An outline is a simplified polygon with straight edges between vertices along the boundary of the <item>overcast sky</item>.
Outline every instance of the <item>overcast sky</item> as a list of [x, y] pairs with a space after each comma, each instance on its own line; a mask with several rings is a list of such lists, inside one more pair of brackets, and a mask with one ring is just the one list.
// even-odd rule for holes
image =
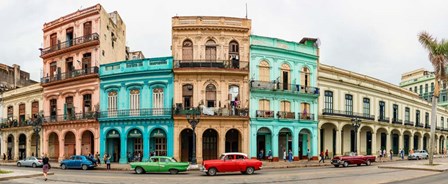
[[[252, 34], [274, 37], [298, 42], [302, 37], [318, 37], [321, 41], [321, 62], [367, 75], [396, 84], [400, 81], [401, 73], [420, 68], [431, 69], [426, 52], [420, 45], [416, 35], [424, 29], [439, 38], [448, 38], [448, 13], [446, 9], [448, 2], [441, 0], [415, 0], [411, 1], [401, 0], [382, 0], [370, 1], [350, 0], [343, 1], [329, 0], [219, 0], [180, 0], [176, 1], [164, 0], [149, 1], [123, 0], [99, 1], [105, 8], [109, 12], [117, 10], [127, 25], [127, 44], [133, 50], [142, 50], [146, 57], [153, 57], [170, 55], [171, 35], [171, 17], [177, 15], [203, 15], [245, 17], [245, 3], [248, 3], [248, 14], [252, 22]], [[96, 1], [88, 0], [0, 0], [0, 21], [2, 25], [0, 37], [0, 63], [11, 65], [15, 63], [21, 65], [22, 69], [31, 73], [33, 79], [38, 81], [41, 76], [42, 62], [39, 49], [42, 45], [43, 35], [42, 30], [43, 24], [80, 9], [95, 5]]]

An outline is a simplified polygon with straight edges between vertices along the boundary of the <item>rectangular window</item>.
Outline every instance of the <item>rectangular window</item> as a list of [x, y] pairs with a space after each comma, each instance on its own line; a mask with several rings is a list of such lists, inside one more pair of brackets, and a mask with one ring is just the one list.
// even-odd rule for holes
[[425, 93], [428, 93], [428, 84], [425, 84]]
[[84, 95], [83, 96], [83, 113], [90, 113], [92, 110], [92, 103], [91, 94], [86, 94]]
[[423, 93], [423, 87], [424, 86], [420, 85], [419, 90], [419, 94], [422, 95]]
[[420, 124], [420, 111], [418, 110], [416, 110], [416, 118], [415, 122], [416, 120], [416, 125]]
[[50, 112], [51, 120], [55, 121], [56, 120], [57, 112], [57, 100], [55, 99], [51, 99], [50, 102]]
[[37, 115], [39, 115], [39, 102], [37, 101], [33, 102], [32, 103], [32, 117], [35, 118], [36, 118]]
[[265, 99], [261, 99], [263, 100], [259, 100], [259, 110], [266, 111], [270, 111], [270, 101]]
[[130, 68], [139, 67], [143, 66], [143, 62], [135, 62], [131, 63], [128, 63], [126, 64], [126, 68]]
[[429, 125], [429, 114], [427, 111], [425, 114], [425, 125]]
[[405, 109], [405, 122], [410, 122], [410, 109], [411, 108], [407, 107]]
[[346, 94], [345, 96], [346, 110], [346, 114], [349, 115], [353, 115], [353, 96], [349, 94]]
[[290, 112], [291, 107], [291, 103], [288, 101], [281, 101], [280, 104], [280, 111], [283, 112]]
[[412, 91], [412, 87], [410, 87], [409, 90]]
[[21, 125], [24, 121], [25, 123], [25, 113], [26, 115], [25, 110], [25, 104], [20, 104], [19, 107], [19, 122]]
[[398, 121], [399, 113], [398, 115], [399, 110], [398, 112], [398, 106], [399, 105], [395, 104], [393, 106], [393, 121]]
[[417, 86], [414, 87], [414, 92], [417, 93]]
[[434, 82], [432, 82], [431, 85], [431, 92], [435, 91], [434, 90]]
[[130, 110], [131, 110], [130, 114], [133, 115], [139, 115], [140, 103], [140, 91], [138, 90], [131, 90], [130, 93]]
[[153, 90], [153, 103], [152, 101], [153, 107], [153, 114], [156, 115], [163, 115], [164, 101], [164, 92], [163, 88], [156, 88], [154, 89]]
[[386, 111], [385, 107], [385, 103], [384, 101], [380, 101], [379, 104], [379, 112], [380, 110], [379, 114], [379, 118], [380, 120], [384, 120], [386, 118], [385, 115], [385, 109]]
[[441, 127], [443, 130], [444, 126], [444, 117], [441, 117]]
[[324, 111], [328, 113], [332, 113], [333, 109], [333, 92], [331, 91], [325, 91], [324, 106], [325, 111], [324, 109]]
[[369, 117], [370, 115], [370, 99], [368, 98], [364, 98], [363, 101], [363, 114], [365, 117]]
[[110, 91], [108, 94], [108, 110], [109, 116], [116, 116], [117, 110], [117, 92], [115, 91]]

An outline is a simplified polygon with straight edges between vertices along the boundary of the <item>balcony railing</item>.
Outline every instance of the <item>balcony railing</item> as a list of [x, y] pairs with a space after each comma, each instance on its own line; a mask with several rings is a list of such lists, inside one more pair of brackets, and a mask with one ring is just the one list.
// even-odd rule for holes
[[302, 120], [314, 121], [315, 120], [314, 115], [313, 113], [305, 113], [307, 112], [303, 113], [299, 112], [298, 115], [299, 119]]
[[44, 117], [44, 123], [53, 123], [71, 121], [90, 120], [92, 120], [97, 119], [98, 113], [94, 112], [90, 112], [86, 113], [77, 113], [73, 114], [57, 115], [53, 115]]
[[174, 109], [173, 115], [185, 115], [188, 113], [192, 113], [192, 111], [195, 111], [206, 117], [209, 116], [229, 117], [248, 117], [249, 111], [246, 107], [246, 109], [242, 108], [228, 108], [210, 107], [190, 108], [183, 108], [179, 107]]
[[405, 120], [404, 123], [405, 125], [410, 126], [414, 126], [414, 122], [407, 120]]
[[282, 111], [278, 111], [277, 113], [277, 117], [280, 119], [295, 119], [295, 113], [293, 112]]
[[51, 82], [60, 81], [68, 79], [75, 78], [80, 76], [84, 76], [92, 74], [97, 74], [98, 72], [98, 67], [90, 67], [92, 68], [88, 68], [76, 70], [65, 73], [58, 73], [53, 76], [49, 76], [45, 77], [42, 78], [41, 81], [42, 84], [51, 83]]
[[274, 111], [260, 110], [256, 110], [256, 118], [274, 118]]
[[443, 128], [439, 126], [436, 126], [436, 130], [442, 130]]
[[366, 114], [362, 113], [358, 113], [350, 111], [343, 111], [331, 109], [324, 108], [326, 109], [323, 109], [323, 115], [330, 115], [341, 116], [351, 118], [355, 118], [355, 117], [364, 119], [373, 120], [374, 120], [374, 115]]
[[10, 118], [5, 118], [0, 120], [0, 128], [10, 128], [17, 127], [32, 126], [33, 122], [34, 119], [27, 119], [20, 122], [18, 118], [17, 120], [17, 117], [8, 117]]
[[378, 116], [378, 121], [380, 122], [389, 123], [390, 119], [389, 117], [383, 116]]
[[423, 128], [425, 126], [421, 123], [418, 123], [417, 122], [416, 127], [420, 127]]
[[175, 63], [174, 68], [215, 68], [230, 69], [234, 69], [248, 71], [249, 69], [249, 62], [245, 61], [235, 60], [177, 60], [173, 63]]
[[430, 124], [425, 124], [425, 128], [429, 128], [428, 129], [431, 127]]
[[402, 125], [403, 123], [403, 121], [401, 119], [393, 118], [392, 121], [393, 124], [398, 124]]
[[61, 50], [72, 47], [76, 45], [80, 45], [86, 43], [97, 40], [99, 40], [99, 36], [98, 33], [94, 33], [92, 34], [83, 36], [75, 38], [71, 40], [64, 41], [52, 46], [45, 48], [41, 50], [41, 56], [45, 55], [46, 54]]
[[445, 129], [444, 127], [442, 131], [448, 131], [448, 128], [445, 127]]
[[161, 116], [171, 116], [172, 114], [172, 109], [170, 108], [148, 108], [146, 109], [131, 109], [119, 110], [113, 109], [106, 111], [101, 111], [98, 118], [114, 118], [133, 117], [142, 117]]
[[299, 85], [300, 84], [293, 84], [281, 83], [273, 81], [263, 81], [251, 80], [250, 83], [250, 88], [253, 89], [263, 90], [274, 91], [278, 91], [294, 93], [311, 94], [318, 95], [319, 93], [319, 88], [315, 87]]

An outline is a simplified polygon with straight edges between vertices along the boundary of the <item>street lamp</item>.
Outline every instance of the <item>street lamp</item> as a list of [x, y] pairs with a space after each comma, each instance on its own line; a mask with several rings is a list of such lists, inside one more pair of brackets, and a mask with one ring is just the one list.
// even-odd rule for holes
[[354, 151], [357, 155], [357, 140], [358, 130], [361, 124], [361, 119], [354, 117], [356, 118], [352, 118], [351, 120], [353, 128], [355, 134], [354, 139]]
[[37, 115], [37, 116], [33, 123], [33, 129], [35, 134], [36, 144], [36, 149], [35, 156], [38, 157], [38, 144], [39, 142], [38, 135], [42, 128], [42, 125], [43, 119], [41, 115]]
[[193, 131], [193, 146], [192, 146], [193, 151], [192, 155], [193, 155], [192, 161], [191, 161], [193, 166], [197, 164], [196, 155], [196, 136], [195, 131], [196, 127], [199, 123], [200, 119], [200, 112], [196, 112], [199, 110], [199, 106], [196, 110], [196, 108], [193, 108], [193, 110], [189, 110], [186, 114], [186, 118], [188, 122], [191, 126]]

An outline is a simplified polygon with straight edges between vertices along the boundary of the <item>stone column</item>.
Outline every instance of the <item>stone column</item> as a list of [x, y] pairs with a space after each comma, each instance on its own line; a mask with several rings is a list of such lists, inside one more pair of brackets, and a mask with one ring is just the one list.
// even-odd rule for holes
[[81, 155], [82, 151], [82, 147], [81, 145], [82, 139], [82, 135], [81, 137], [77, 134], [75, 134], [75, 147], [76, 153], [74, 154], [78, 155]]
[[278, 148], [279, 147], [278, 142], [279, 141], [278, 138], [279, 134], [277, 133], [275, 133], [276, 131], [274, 128], [274, 133], [271, 134], [273, 135], [271, 145], [272, 145], [272, 149], [273, 159], [274, 161], [278, 161], [279, 160], [278, 155], [279, 157], [278, 151], [279, 153]]
[[224, 127], [220, 127], [219, 135], [218, 140], [218, 152], [216, 156], [217, 156], [218, 158], [221, 153], [225, 153], [225, 136], [226, 134], [225, 129]]
[[336, 151], [335, 155], [341, 155], [342, 151], [342, 139], [341, 130], [337, 129], [336, 132]]
[[417, 149], [422, 150], [423, 148], [423, 140], [424, 134], [422, 134], [422, 137], [421, 135], [419, 142], [420, 140], [420, 144], [418, 146], [419, 148]]
[[128, 162], [127, 157], [127, 135], [124, 135], [120, 137], [121, 145], [120, 149], [120, 153], [116, 153], [117, 157], [119, 155], [120, 159], [119, 157], [119, 163], [122, 164], [126, 164]]
[[201, 134], [197, 133], [199, 132], [197, 128], [196, 131], [196, 152], [197, 164], [202, 163], [203, 159], [202, 150], [202, 132]]
[[360, 152], [361, 147], [361, 143], [360, 145], [361, 139], [361, 132], [360, 134], [361, 130], [361, 128], [360, 126], [356, 132], [356, 136], [355, 134], [356, 138], [356, 143], [355, 147], [356, 145], [357, 154], [359, 155], [361, 151]]
[[298, 156], [299, 150], [299, 146], [300, 146], [298, 141], [299, 139], [299, 134], [297, 130], [299, 129], [295, 127], [293, 132], [294, 134], [292, 136], [292, 145], [293, 149], [292, 147], [293, 155], [293, 160], [298, 161], [299, 159], [299, 154]]
[[[149, 135], [148, 133], [143, 133], [143, 150], [142, 161], [147, 161], [149, 159], [150, 153], [150, 148], [149, 144], [150, 140]], [[168, 141], [170, 141], [169, 139]]]
[[376, 134], [377, 133], [372, 131], [372, 145], [371, 143], [372, 147], [372, 155], [378, 155], [377, 144], [376, 140], [377, 140]]
[[409, 150], [406, 151], [410, 152], [408, 151], [410, 150], [414, 150], [415, 149], [414, 146], [414, 136], [412, 133], [410, 137], [409, 140], [410, 138], [409, 143]]
[[15, 146], [14, 144], [14, 155], [12, 156], [13, 158], [13, 160], [19, 160], [19, 137], [14, 137], [16, 138], [14, 142]]
[[398, 144], [399, 150], [402, 149], [404, 150], [404, 136], [402, 132], [399, 136], [399, 146]]
[[61, 161], [65, 158], [65, 140], [66, 139], [59, 137], [59, 156], [58, 160]]
[[27, 136], [26, 147], [26, 157], [32, 156], [30, 155], [32, 154], [30, 153], [35, 152], [35, 150], [33, 151], [31, 147], [32, 142], [32, 138], [33, 134], [29, 134], [31, 135]]
[[386, 135], [386, 151], [388, 156], [390, 154], [390, 150], [392, 147], [392, 143], [391, 139], [392, 133], [390, 132], [389, 131]]
[[250, 125], [250, 156], [253, 159], [258, 158], [258, 151], [260, 150], [257, 150], [257, 129], [256, 125]]

